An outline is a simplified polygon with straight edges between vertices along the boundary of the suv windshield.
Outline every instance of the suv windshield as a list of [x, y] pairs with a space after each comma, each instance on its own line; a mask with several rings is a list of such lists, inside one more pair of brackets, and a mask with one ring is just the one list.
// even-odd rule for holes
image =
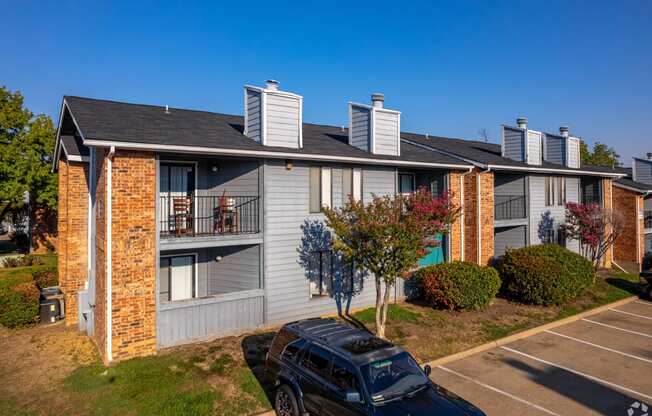
[[427, 383], [428, 379], [423, 373], [418, 365], [410, 355], [404, 352], [395, 356], [385, 359], [373, 362], [362, 367], [361, 372], [373, 401], [380, 401], [398, 397], [416, 390]]

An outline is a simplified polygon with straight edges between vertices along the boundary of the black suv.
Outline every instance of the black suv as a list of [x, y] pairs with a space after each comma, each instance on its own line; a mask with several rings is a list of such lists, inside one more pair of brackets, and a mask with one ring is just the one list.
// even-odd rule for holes
[[485, 415], [479, 409], [429, 380], [430, 367], [426, 366], [423, 370], [409, 354], [400, 348], [361, 329], [355, 328], [332, 319], [308, 319], [285, 325], [275, 337], [266, 358], [266, 371], [275, 387], [274, 405], [278, 416], [321, 415], [412, 415]]

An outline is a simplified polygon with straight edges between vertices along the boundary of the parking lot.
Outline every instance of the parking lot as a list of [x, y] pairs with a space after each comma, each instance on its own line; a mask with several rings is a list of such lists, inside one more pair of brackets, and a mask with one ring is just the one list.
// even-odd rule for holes
[[435, 382], [473, 403], [490, 415], [629, 415], [645, 415], [645, 406], [650, 405], [649, 413], [652, 414], [652, 302], [637, 300], [575, 322], [525, 338], [497, 348], [433, 368], [432, 377]]

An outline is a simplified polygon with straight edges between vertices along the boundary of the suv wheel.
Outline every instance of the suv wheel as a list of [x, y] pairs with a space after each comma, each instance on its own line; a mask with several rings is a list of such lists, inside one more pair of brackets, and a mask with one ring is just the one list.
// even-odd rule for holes
[[299, 411], [297, 401], [294, 393], [289, 386], [284, 384], [278, 387], [276, 391], [275, 398], [275, 408], [277, 416], [299, 416]]

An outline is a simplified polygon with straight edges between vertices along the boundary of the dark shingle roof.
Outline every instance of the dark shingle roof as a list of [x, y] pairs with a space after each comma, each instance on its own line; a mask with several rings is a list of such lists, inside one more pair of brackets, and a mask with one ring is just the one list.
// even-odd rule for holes
[[167, 114], [164, 107], [67, 96], [65, 99], [85, 139], [90, 139], [123, 142], [247, 150], [292, 153], [308, 155], [322, 155], [443, 164], [466, 166], [466, 163], [456, 158], [425, 150], [413, 145], [402, 143], [400, 157], [371, 154], [348, 144], [348, 129], [340, 127], [303, 123], [303, 149], [295, 149], [280, 147], [264, 146], [243, 135], [244, 117], [201, 111], [170, 108]]
[[652, 192], [652, 185], [635, 181], [630, 178], [621, 178], [615, 181], [616, 183], [639, 191], [642, 193]]
[[558, 169], [565, 170], [588, 172], [592, 172], [598, 175], [603, 174], [617, 174], [622, 172], [616, 169], [605, 167], [586, 165], [582, 165], [580, 169], [576, 169], [557, 164], [544, 161], [541, 165], [532, 166], [526, 163], [506, 158], [501, 156], [501, 145], [498, 144], [454, 138], [449, 138], [437, 136], [428, 136], [412, 133], [401, 133], [402, 138], [410, 141], [452, 154], [458, 155], [466, 159], [485, 165], [493, 165], [517, 168], [531, 168], [533, 167], [554, 170]]
[[60, 138], [61, 140], [61, 144], [65, 152], [69, 156], [84, 157], [88, 157], [90, 152], [88, 147], [83, 144], [81, 137], [77, 136], [62, 135]]

